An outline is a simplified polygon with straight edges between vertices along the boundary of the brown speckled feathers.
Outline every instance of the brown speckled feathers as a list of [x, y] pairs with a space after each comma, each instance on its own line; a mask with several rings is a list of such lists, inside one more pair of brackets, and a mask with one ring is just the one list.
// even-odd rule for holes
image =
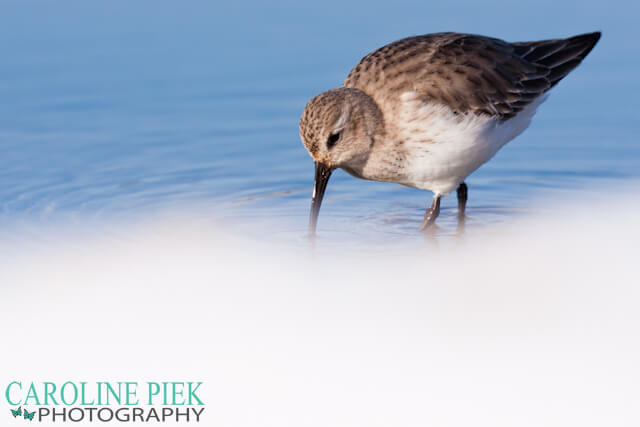
[[407, 91], [414, 91], [424, 96], [426, 102], [433, 102], [447, 105], [459, 113], [473, 112], [477, 114], [485, 114], [505, 120], [513, 117], [528, 104], [551, 88], [577, 66], [592, 49], [601, 36], [596, 32], [569, 38], [534, 42], [508, 43], [498, 39], [475, 35], [452, 33], [440, 33], [406, 38], [387, 45], [364, 57], [350, 73], [344, 83], [344, 87], [357, 88], [372, 96], [379, 106], [394, 100], [388, 98]]

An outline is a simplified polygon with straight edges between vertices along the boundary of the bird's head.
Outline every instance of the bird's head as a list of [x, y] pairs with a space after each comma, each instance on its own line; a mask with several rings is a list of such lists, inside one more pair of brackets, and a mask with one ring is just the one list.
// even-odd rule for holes
[[321, 93], [308, 102], [301, 117], [299, 130], [303, 144], [314, 159], [316, 170], [309, 229], [311, 234], [315, 234], [317, 219], [325, 189], [332, 171], [339, 167], [357, 175], [365, 165], [376, 137], [382, 133], [384, 128], [381, 112], [373, 99], [360, 90], [351, 88], [338, 88]]

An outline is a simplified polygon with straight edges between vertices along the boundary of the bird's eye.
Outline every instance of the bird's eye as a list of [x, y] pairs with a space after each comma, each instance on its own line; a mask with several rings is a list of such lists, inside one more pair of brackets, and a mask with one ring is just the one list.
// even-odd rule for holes
[[333, 133], [329, 135], [327, 142], [327, 146], [329, 149], [333, 147], [338, 141], [340, 139], [341, 133], [339, 132], [335, 133]]

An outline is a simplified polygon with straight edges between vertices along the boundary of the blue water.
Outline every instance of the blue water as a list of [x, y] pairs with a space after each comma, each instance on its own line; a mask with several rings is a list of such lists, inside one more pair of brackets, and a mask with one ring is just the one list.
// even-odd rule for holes
[[[626, 182], [640, 176], [640, 109], [638, 4], [630, 2], [575, 2], [539, 1], [534, 4], [507, 2], [333, 2], [204, 2], [111, 1], [107, 2], [1, 0], [0, 5], [0, 205], [0, 223], [7, 231], [17, 224], [100, 221], [145, 217], [156, 212], [189, 208], [244, 232], [297, 239], [305, 234], [314, 165], [298, 139], [298, 120], [306, 101], [319, 92], [338, 86], [361, 57], [385, 43], [410, 35], [449, 30], [479, 33], [514, 41], [562, 37], [597, 30], [603, 31], [603, 38], [584, 63], [554, 89], [527, 132], [505, 147], [494, 159], [470, 177], [469, 227], [508, 221], [522, 212], [553, 208], [539, 204], [548, 190], [572, 190]], [[364, 182], [339, 171], [331, 179], [319, 223], [320, 235], [340, 235], [353, 238], [413, 235], [431, 198], [430, 193], [386, 183]], [[439, 223], [445, 233], [455, 230], [455, 197], [446, 198]]]

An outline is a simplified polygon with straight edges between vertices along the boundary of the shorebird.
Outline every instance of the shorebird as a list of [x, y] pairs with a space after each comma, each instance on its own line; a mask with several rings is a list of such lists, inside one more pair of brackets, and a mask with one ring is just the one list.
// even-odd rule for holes
[[310, 235], [315, 235], [319, 211], [328, 181], [333, 170], [339, 167], [355, 177], [369, 180], [393, 182], [433, 192], [433, 201], [426, 211], [420, 229], [427, 230], [439, 215], [441, 198], [456, 189], [458, 202], [458, 219], [464, 221], [467, 193], [466, 177], [495, 155], [498, 150], [528, 127], [537, 108], [547, 97], [547, 92], [571, 71], [578, 66], [599, 40], [601, 34], [597, 32], [561, 39], [512, 43], [484, 36], [449, 32], [410, 37], [386, 45], [365, 56], [351, 71], [341, 87], [321, 93], [308, 102], [300, 119], [300, 135], [303, 143], [315, 161], [315, 176], [309, 224]]

